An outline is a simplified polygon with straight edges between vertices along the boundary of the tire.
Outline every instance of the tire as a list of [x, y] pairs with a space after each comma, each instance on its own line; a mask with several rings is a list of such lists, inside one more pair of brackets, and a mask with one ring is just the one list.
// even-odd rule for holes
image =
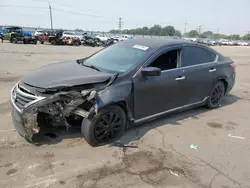
[[[122, 136], [124, 132], [127, 123], [126, 116], [125, 112], [119, 106], [115, 105], [110, 105], [101, 110], [100, 112], [91, 119], [85, 118], [83, 119], [81, 129], [83, 136], [90, 146], [94, 147], [104, 145], [112, 142], [116, 140]], [[113, 124], [108, 124], [108, 122], [110, 122]]]
[[206, 107], [210, 109], [214, 109], [219, 107], [221, 100], [224, 97], [225, 93], [225, 86], [223, 82], [222, 81], [218, 81], [214, 86], [211, 91], [209, 95], [208, 101], [207, 102]]
[[33, 43], [34, 44], [36, 45], [37, 44], [37, 40], [34, 40]]
[[23, 44], [27, 44], [28, 43], [27, 39], [24, 39], [23, 42]]
[[15, 38], [12, 39], [12, 40], [14, 44], [17, 44], [18, 40]]
[[40, 44], [44, 44], [44, 41], [40, 41]]
[[52, 40], [51, 43], [52, 45], [56, 45], [56, 41]]

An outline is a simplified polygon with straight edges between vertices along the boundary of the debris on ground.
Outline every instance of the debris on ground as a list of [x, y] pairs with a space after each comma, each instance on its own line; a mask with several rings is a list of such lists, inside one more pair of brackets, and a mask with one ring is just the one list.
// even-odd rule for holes
[[190, 148], [193, 149], [197, 150], [198, 148], [199, 147], [193, 144], [192, 145], [191, 143]]

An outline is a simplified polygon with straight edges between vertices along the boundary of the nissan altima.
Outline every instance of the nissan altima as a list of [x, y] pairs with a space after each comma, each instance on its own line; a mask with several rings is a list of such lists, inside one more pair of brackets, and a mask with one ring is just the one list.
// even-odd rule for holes
[[91, 146], [98, 146], [110, 143], [120, 137], [129, 126], [137, 125], [173, 112], [185, 110], [199, 106], [205, 106], [211, 109], [217, 108], [225, 95], [233, 88], [235, 81], [235, 64], [231, 59], [226, 57], [209, 47], [196, 43], [183, 40], [149, 39], [134, 39], [120, 42], [104, 49], [88, 57], [74, 61], [55, 63], [38, 69], [24, 76], [13, 88], [11, 92], [12, 116], [14, 126], [19, 134], [28, 140], [34, 142], [37, 135], [46, 132], [47, 127], [55, 127], [62, 126], [68, 129], [73, 126], [81, 126], [82, 135]]

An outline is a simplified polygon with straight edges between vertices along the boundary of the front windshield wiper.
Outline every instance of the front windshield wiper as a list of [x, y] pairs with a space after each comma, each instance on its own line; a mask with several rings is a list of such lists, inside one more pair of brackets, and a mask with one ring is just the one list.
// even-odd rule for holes
[[86, 59], [79, 59], [81, 60], [77, 60], [78, 65], [79, 64], [82, 64], [83, 66], [88, 67], [94, 69], [98, 71], [102, 71], [100, 69], [93, 65], [88, 65], [84, 64], [84, 60]]

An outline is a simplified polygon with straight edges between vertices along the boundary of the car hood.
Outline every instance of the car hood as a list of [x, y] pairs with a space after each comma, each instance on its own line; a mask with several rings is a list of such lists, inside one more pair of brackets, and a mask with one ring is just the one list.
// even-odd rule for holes
[[68, 61], [66, 62], [62, 62], [49, 65], [40, 68], [29, 73], [23, 77], [21, 81], [31, 86], [42, 88], [51, 88], [64, 87], [68, 87], [87, 84], [98, 83], [104, 82], [111, 78], [113, 74], [102, 72], [96, 70], [82, 65], [77, 63], [76, 61]]

